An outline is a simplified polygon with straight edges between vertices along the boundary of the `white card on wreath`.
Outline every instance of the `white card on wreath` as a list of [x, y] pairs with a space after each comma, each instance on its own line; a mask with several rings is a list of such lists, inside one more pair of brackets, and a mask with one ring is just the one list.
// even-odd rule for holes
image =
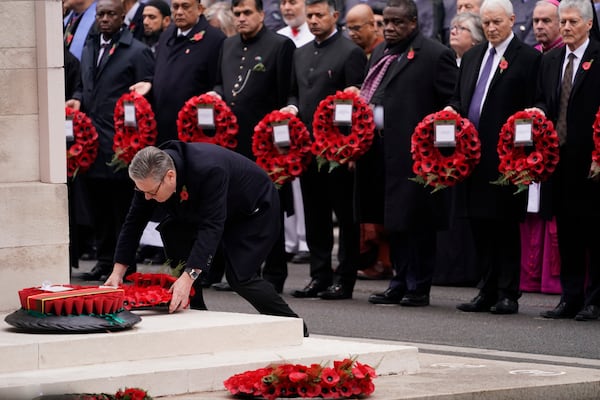
[[197, 112], [198, 126], [206, 128], [214, 128], [214, 108], [210, 105], [198, 105]]
[[532, 119], [515, 119], [515, 128], [514, 145], [532, 145]]
[[73, 123], [73, 119], [69, 117], [67, 117], [65, 121], [65, 128], [66, 140], [68, 141], [72, 141], [74, 140]]
[[538, 213], [540, 208], [540, 183], [532, 182], [528, 188], [528, 195], [527, 212], [532, 213]]
[[455, 138], [455, 120], [438, 120], [434, 122], [434, 145], [437, 147], [451, 147], [456, 145]]
[[334, 124], [337, 125], [352, 125], [352, 111], [353, 105], [352, 101], [345, 101], [335, 101]]
[[131, 102], [124, 102], [124, 125], [130, 127], [137, 127], [137, 124], [135, 112], [135, 107], [133, 103]]
[[289, 130], [288, 121], [282, 121], [282, 123], [272, 124], [273, 132], [273, 139], [276, 146], [281, 147], [289, 147], [291, 142]]

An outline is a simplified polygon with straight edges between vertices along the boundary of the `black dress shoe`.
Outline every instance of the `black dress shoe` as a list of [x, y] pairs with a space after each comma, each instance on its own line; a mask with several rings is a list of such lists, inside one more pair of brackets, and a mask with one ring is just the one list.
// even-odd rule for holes
[[404, 291], [401, 288], [398, 287], [394, 288], [389, 288], [383, 292], [377, 292], [370, 295], [368, 301], [374, 304], [400, 304], [401, 301], [404, 295]]
[[540, 317], [541, 316], [545, 318], [556, 319], [567, 319], [574, 318], [578, 313], [579, 308], [575, 307], [568, 303], [561, 300], [558, 305], [552, 310], [540, 313]]
[[230, 283], [224, 282], [219, 282], [211, 285], [211, 289], [212, 288], [218, 291], [231, 291], [233, 290], [229, 284]]
[[514, 314], [518, 313], [518, 302], [507, 298], [503, 298], [502, 300], [498, 301], [495, 305], [490, 308], [490, 312], [493, 314]]
[[491, 307], [495, 304], [495, 300], [488, 298], [481, 294], [479, 294], [469, 302], [460, 304], [456, 306], [457, 309], [466, 312], [489, 312]]
[[350, 287], [346, 286], [341, 283], [335, 283], [327, 288], [327, 289], [317, 294], [322, 299], [328, 300], [332, 300], [351, 299], [352, 297], [352, 290]]
[[300, 251], [292, 257], [290, 261], [295, 264], [306, 264], [310, 262], [310, 253], [305, 251]]
[[319, 293], [327, 289], [329, 285], [317, 279], [313, 279], [307, 286], [300, 290], [296, 290], [291, 293], [292, 296], [298, 298], [317, 298]]
[[574, 318], [578, 321], [586, 321], [597, 320], [600, 316], [600, 307], [593, 305], [586, 305]]
[[111, 272], [112, 268], [112, 264], [102, 262], [98, 262], [92, 269], [89, 273], [84, 273], [81, 275], [81, 279], [87, 281], [98, 281], [105, 280]]
[[404, 296], [399, 303], [401, 306], [418, 307], [428, 306], [430, 303], [430, 299], [429, 295], [423, 295], [411, 294], [409, 293]]

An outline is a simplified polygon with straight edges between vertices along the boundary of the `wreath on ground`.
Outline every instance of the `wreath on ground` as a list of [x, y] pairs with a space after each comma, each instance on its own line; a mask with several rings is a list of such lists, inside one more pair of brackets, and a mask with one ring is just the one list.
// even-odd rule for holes
[[[127, 310], [136, 309], [147, 309], [157, 307], [166, 307], [172, 298], [172, 294], [170, 288], [177, 278], [169, 274], [157, 273], [141, 273], [137, 272], [128, 275], [125, 279], [133, 284], [129, 285], [122, 285], [120, 288], [124, 290], [124, 297], [123, 308]], [[190, 298], [195, 295], [195, 290], [193, 287], [190, 292]]]
[[[280, 186], [300, 176], [308, 167], [312, 158], [310, 134], [305, 126], [298, 118], [291, 114], [278, 111], [274, 111], [266, 115], [256, 126], [255, 125], [252, 146], [252, 150], [258, 165], [267, 172], [276, 186]], [[290, 139], [289, 148], [282, 149], [274, 143], [274, 125], [287, 123]]]
[[[559, 139], [552, 122], [538, 111], [518, 111], [507, 119], [500, 132], [497, 148], [500, 163], [498, 168], [501, 175], [493, 184], [504, 185], [511, 183], [517, 186], [516, 194], [526, 189], [531, 182], [542, 182], [548, 179], [555, 169], [559, 161]], [[522, 119], [531, 120], [532, 140], [533, 151], [529, 146], [515, 145], [515, 121]]]
[[74, 143], [67, 149], [67, 176], [73, 178], [79, 173], [83, 173], [89, 169], [95, 160], [97, 156], [99, 144], [97, 132], [90, 118], [84, 113], [67, 106], [65, 110], [67, 119], [72, 119], [73, 123], [73, 131]]
[[[481, 154], [481, 144], [475, 127], [469, 120], [452, 111], [440, 111], [426, 116], [416, 127], [411, 138], [411, 150], [413, 162], [413, 171], [417, 176], [409, 179], [416, 182], [433, 188], [433, 192], [455, 185], [468, 177], [480, 160]], [[450, 122], [454, 124], [455, 132], [455, 144], [454, 151], [449, 155], [444, 155], [435, 144], [435, 124], [439, 122]]]
[[[313, 132], [314, 140], [311, 151], [317, 158], [319, 170], [325, 164], [329, 163], [329, 172], [340, 165], [354, 161], [367, 152], [373, 141], [375, 125], [371, 108], [361, 97], [354, 93], [337, 91], [334, 95], [328, 96], [320, 102], [313, 117]], [[334, 123], [334, 115], [337, 102], [352, 102], [351, 129], [349, 135], [344, 135]]]
[[596, 163], [591, 172], [591, 178], [597, 177], [600, 173], [600, 106], [599, 108], [595, 120], [592, 126], [593, 130], [593, 137], [594, 149], [592, 152], [592, 161]]
[[152, 397], [145, 390], [138, 388], [126, 388], [118, 390], [115, 394], [101, 393], [79, 393], [59, 395], [42, 395], [35, 398], [32, 400], [106, 400], [152, 400]]
[[[157, 135], [155, 115], [149, 103], [144, 96], [134, 91], [122, 95], [116, 103], [114, 113], [114, 123], [115, 133], [113, 139], [113, 147], [114, 155], [109, 165], [114, 166], [116, 171], [127, 167], [137, 152], [141, 149], [155, 144]], [[127, 126], [125, 123], [125, 104], [132, 103], [135, 109], [135, 126]]]
[[224, 386], [232, 395], [250, 397], [260, 397], [270, 400], [282, 397], [323, 398], [355, 398], [359, 396], [367, 396], [374, 392], [374, 386], [372, 379], [377, 377], [375, 370], [367, 364], [363, 364], [353, 359], [348, 358], [341, 361], [334, 361], [334, 367], [325, 367], [320, 364], [314, 364], [307, 366], [296, 364], [287, 364], [271, 366], [234, 375], [224, 381]]
[[[179, 139], [184, 142], [204, 142], [216, 144], [231, 149], [235, 149], [237, 145], [237, 141], [236, 137], [239, 128], [236, 117], [224, 101], [212, 95], [204, 94], [190, 98], [178, 113], [177, 127]], [[204, 106], [214, 108], [214, 136], [206, 135], [203, 129], [198, 123], [198, 108]]]

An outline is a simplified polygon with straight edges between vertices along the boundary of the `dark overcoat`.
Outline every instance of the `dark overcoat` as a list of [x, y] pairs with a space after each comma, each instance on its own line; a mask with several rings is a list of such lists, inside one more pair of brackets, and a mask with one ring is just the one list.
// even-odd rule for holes
[[[142, 81], [151, 81], [154, 69], [154, 60], [151, 50], [144, 44], [134, 39], [130, 31], [123, 28], [120, 33], [115, 35], [112, 47], [105, 50], [109, 52], [102, 60], [100, 65], [96, 66], [100, 47], [100, 40], [98, 34], [90, 35], [83, 49], [81, 60], [81, 85], [72, 97], [81, 101], [81, 109], [91, 118], [99, 136], [99, 150], [97, 158], [92, 167], [86, 174], [90, 177], [96, 177], [109, 178], [114, 177], [114, 168], [107, 165], [111, 160], [114, 154], [113, 148], [114, 126], [114, 111], [116, 103], [122, 95], [129, 92], [129, 87], [135, 83]], [[121, 173], [122, 177], [126, 180], [126, 174]]]
[[[198, 22], [186, 36], [177, 37], [177, 27], [173, 24], [162, 33], [156, 48], [156, 65], [152, 89], [153, 107], [155, 111], [158, 131], [157, 144], [178, 138], [176, 124], [178, 113], [188, 99], [213, 89], [216, 80], [218, 56], [225, 36], [220, 30], [209, 25], [205, 17], [201, 16]], [[198, 34], [202, 35], [200, 40], [194, 40], [194, 36]]]
[[[517, 187], [512, 185], [506, 186], [494, 185], [490, 183], [499, 177], [499, 160], [497, 149], [499, 133], [503, 125], [511, 115], [533, 105], [535, 98], [536, 82], [541, 53], [513, 37], [503, 56], [508, 66], [503, 70], [498, 67], [493, 74], [481, 112], [478, 131], [481, 144], [481, 159], [471, 175], [466, 181], [466, 204], [468, 216], [480, 218], [506, 218], [519, 219], [524, 217], [526, 210], [526, 191], [514, 196]], [[467, 116], [483, 58], [488, 49], [488, 43], [484, 42], [467, 51], [462, 58], [456, 90], [451, 103], [452, 107], [465, 117]]]

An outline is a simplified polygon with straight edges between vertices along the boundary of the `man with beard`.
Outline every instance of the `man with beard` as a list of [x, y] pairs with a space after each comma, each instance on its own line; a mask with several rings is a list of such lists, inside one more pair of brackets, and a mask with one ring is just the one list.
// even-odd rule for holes
[[169, 6], [162, 0], [150, 0], [145, 6], [143, 12], [143, 21], [144, 35], [142, 41], [148, 45], [154, 53], [161, 34], [171, 23], [171, 11]]

